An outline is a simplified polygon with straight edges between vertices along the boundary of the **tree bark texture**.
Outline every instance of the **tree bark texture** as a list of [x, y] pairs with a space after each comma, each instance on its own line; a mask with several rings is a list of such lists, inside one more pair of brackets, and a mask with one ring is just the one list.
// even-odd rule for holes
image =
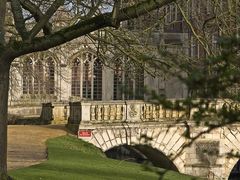
[[[0, 175], [0, 180], [4, 180], [7, 179], [7, 123], [8, 105], [8, 101], [9, 81], [9, 77], [10, 65], [8, 64], [0, 63]], [[2, 59], [0, 59], [0, 62], [1, 62]]]
[[6, 6], [6, 0], [0, 0], [0, 46], [1, 46], [3, 45], [5, 40], [4, 39], [5, 32], [4, 27], [5, 20]]

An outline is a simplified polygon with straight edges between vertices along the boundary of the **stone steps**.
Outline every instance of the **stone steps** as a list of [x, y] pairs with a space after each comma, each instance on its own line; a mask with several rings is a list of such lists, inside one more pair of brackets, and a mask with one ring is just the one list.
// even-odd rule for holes
[[40, 125], [42, 126], [36, 125], [12, 125], [8, 126], [8, 170], [20, 168], [25, 167], [32, 165], [37, 164], [45, 160], [46, 160], [46, 148], [45, 143], [47, 139], [67, 134], [66, 130], [63, 125]]

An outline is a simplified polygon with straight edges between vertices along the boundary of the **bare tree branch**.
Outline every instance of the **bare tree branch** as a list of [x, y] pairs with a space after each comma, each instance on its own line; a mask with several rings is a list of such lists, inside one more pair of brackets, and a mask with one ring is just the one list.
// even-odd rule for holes
[[25, 21], [23, 15], [22, 8], [20, 3], [19, 0], [11, 0], [11, 6], [14, 19], [16, 29], [23, 40], [26, 40], [28, 35], [28, 33], [25, 25]]
[[121, 0], [115, 0], [115, 3], [113, 8], [112, 17], [114, 26], [118, 28], [120, 25], [121, 24], [117, 21], [119, 13], [121, 6], [120, 8], [121, 4]]
[[41, 37], [37, 37], [32, 40], [31, 43], [29, 42], [18, 41], [14, 43], [13, 50], [15, 51], [14, 56], [18, 57], [17, 56], [32, 52], [42, 51], [62, 44], [71, 40], [87, 34], [94, 31], [105, 27], [112, 26], [111, 17], [111, 13], [107, 13], [100, 15], [78, 23], [69, 27], [65, 28], [50, 35], [45, 36]]
[[[106, 27], [115, 27], [112, 20], [112, 13], [107, 12], [103, 14], [81, 21], [71, 26], [58, 31], [53, 34], [47, 36], [39, 37], [34, 38], [31, 43], [29, 42], [23, 42], [19, 41], [14, 43], [13, 49], [15, 52], [13, 56], [17, 56], [32, 52], [42, 51], [57, 46], [81, 36], [86, 35], [96, 30]], [[169, 3], [177, 1], [175, 0], [147, 0], [136, 4], [132, 6], [127, 7], [119, 11], [119, 16], [118, 14], [117, 22], [119, 22], [138, 17], [144, 14], [149, 11], [159, 8]]]
[[191, 31], [195, 37], [203, 47], [208, 55], [210, 55], [210, 53], [208, 45], [205, 40], [203, 36], [199, 33], [198, 34], [195, 28], [191, 22], [190, 21], [186, 14], [183, 10], [179, 4], [177, 4], [177, 6], [179, 9], [186, 23], [189, 27]]
[[[25, 0], [20, 0], [20, 2], [23, 8], [30, 12], [33, 16], [36, 21], [37, 22], [41, 21], [40, 20], [44, 15], [41, 11], [38, 6], [37, 6], [33, 3], [31, 1]], [[51, 34], [52, 30], [52, 27], [50, 23], [48, 22], [44, 25], [43, 30], [44, 34], [47, 35]]]
[[142, 1], [134, 5], [123, 9], [119, 11], [118, 21], [124, 21], [129, 19], [136, 18], [144, 14], [149, 13], [149, 11], [150, 11], [163, 7], [163, 6], [176, 1], [177, 0], [144, 0], [146, 1]]
[[91, 17], [95, 14], [99, 7], [101, 3], [101, 1], [99, 1], [95, 6], [93, 2], [92, 5], [92, 7], [89, 12], [86, 16], [87, 17]]
[[41, 30], [49, 20], [52, 16], [57, 10], [60, 6], [64, 4], [64, 0], [55, 0], [51, 6], [47, 11], [46, 14], [42, 17], [41, 18], [39, 22], [34, 26], [30, 32], [29, 40], [31, 41]]

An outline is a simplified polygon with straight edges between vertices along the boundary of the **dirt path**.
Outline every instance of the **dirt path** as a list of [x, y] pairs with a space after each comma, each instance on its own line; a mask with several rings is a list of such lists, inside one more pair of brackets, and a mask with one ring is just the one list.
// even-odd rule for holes
[[12, 126], [8, 126], [8, 170], [15, 169], [32, 165], [37, 164], [45, 160], [46, 160], [46, 150], [45, 141], [49, 138], [51, 138], [67, 134], [66, 129], [63, 127], [65, 126], [55, 125], [36, 126], [32, 125], [14, 125]]

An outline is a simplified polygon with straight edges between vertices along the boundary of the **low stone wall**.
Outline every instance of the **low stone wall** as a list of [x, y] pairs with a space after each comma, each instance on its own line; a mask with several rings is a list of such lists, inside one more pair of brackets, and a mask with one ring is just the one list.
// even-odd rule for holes
[[55, 124], [67, 124], [67, 120], [69, 116], [69, 105], [66, 103], [45, 103], [41, 104], [32, 106], [24, 105], [14, 106], [10, 106], [8, 109], [9, 116], [10, 118], [21, 119], [26, 119], [39, 118], [39, 121], [43, 121], [45, 123], [50, 124], [48, 123]]
[[16, 115], [18, 117], [24, 117], [22, 118], [27, 117], [25, 118], [32, 117], [40, 117], [42, 109], [41, 105], [37, 105], [39, 106], [15, 106], [11, 107], [11, 105], [8, 109], [8, 113], [11, 115]]
[[48, 122], [52, 124], [67, 124], [67, 120], [69, 115], [69, 108], [68, 104], [64, 103], [43, 103], [42, 106], [41, 120]]

